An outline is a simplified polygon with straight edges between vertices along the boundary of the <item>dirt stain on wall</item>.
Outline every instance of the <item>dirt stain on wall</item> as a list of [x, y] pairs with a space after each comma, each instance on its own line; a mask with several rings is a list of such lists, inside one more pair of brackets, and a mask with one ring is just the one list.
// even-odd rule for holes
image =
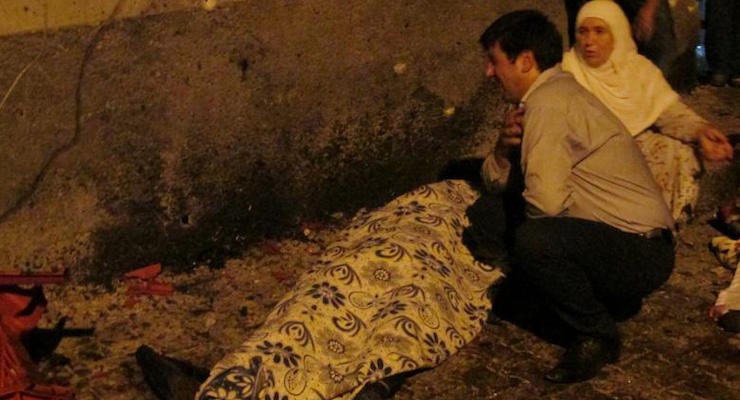
[[[201, 11], [176, 12], [114, 22], [97, 40], [88, 61], [80, 101], [80, 132], [76, 145], [57, 159], [26, 205], [0, 226], [0, 240], [13, 244], [0, 249], [0, 261], [12, 270], [40, 254], [56, 253], [54, 261], [34, 263], [44, 268], [51, 264], [72, 267], [75, 276], [105, 281], [126, 271], [155, 261], [182, 270], [200, 262], [218, 266], [224, 258], [239, 254], [250, 243], [270, 235], [296, 235], [306, 221], [325, 221], [328, 214], [378, 205], [422, 183], [432, 181], [446, 160], [471, 152], [494, 133], [503, 108], [496, 86], [483, 80], [483, 57], [476, 41], [479, 34], [505, 7], [493, 10], [484, 2], [464, 6], [450, 0], [431, 10], [425, 2], [390, 3], [379, 8], [359, 1], [333, 4], [239, 2], [208, 13]], [[32, 68], [7, 105], [10, 110], [26, 109], [23, 124], [16, 113], [0, 112], [0, 126], [6, 134], [0, 153], [14, 159], [0, 175], [5, 178], [0, 204], [10, 205], [36, 174], [39, 162], [68, 138], [73, 128], [75, 75], [93, 30], [78, 28], [52, 34], [16, 36], [0, 40], [0, 51], [10, 55], [0, 73], [0, 86], [13, 81], [13, 72], [43, 51], [49, 55]], [[58, 206], [60, 200], [76, 204], [78, 190], [86, 190], [86, 216]], [[43, 223], [48, 235], [37, 241], [26, 228]], [[564, 21], [559, 5], [545, 6], [545, 11]], [[512, 1], [509, 9], [528, 5]]]

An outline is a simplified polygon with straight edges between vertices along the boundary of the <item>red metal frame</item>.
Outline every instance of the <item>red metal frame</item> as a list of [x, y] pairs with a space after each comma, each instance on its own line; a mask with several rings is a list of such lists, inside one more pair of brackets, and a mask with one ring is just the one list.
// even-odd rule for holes
[[[45, 309], [46, 301], [39, 285], [47, 284], [62, 283], [65, 279], [63, 274], [39, 274], [35, 275], [13, 274], [0, 274], [0, 309], [0, 400], [71, 400], [75, 398], [74, 393], [66, 387], [52, 385], [48, 386], [35, 384], [30, 381], [27, 369], [32, 367], [30, 359], [20, 342], [21, 335], [35, 328]], [[15, 285], [35, 284], [34, 289], [25, 289]]]
[[62, 284], [66, 279], [65, 272], [61, 273], [46, 273], [29, 275], [27, 274], [14, 274], [0, 273], [0, 285], [33, 285], [56, 284]]

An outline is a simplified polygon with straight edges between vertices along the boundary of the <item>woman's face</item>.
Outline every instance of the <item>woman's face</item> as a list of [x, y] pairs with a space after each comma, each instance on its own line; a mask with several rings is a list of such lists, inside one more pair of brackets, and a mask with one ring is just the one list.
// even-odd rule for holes
[[604, 20], [598, 18], [590, 17], [584, 19], [578, 28], [576, 34], [577, 50], [589, 66], [594, 68], [599, 67], [605, 63], [609, 58], [614, 48], [614, 39], [610, 29]]

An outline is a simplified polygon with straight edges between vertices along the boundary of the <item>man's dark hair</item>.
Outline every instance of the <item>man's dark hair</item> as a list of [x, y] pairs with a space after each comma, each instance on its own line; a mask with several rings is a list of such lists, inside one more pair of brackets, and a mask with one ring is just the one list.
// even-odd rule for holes
[[521, 10], [508, 13], [500, 17], [489, 26], [480, 37], [479, 42], [487, 52], [497, 41], [501, 49], [512, 61], [523, 52], [527, 50], [532, 51], [539, 70], [543, 71], [554, 66], [561, 61], [563, 52], [562, 37], [553, 23], [541, 12], [534, 10]]

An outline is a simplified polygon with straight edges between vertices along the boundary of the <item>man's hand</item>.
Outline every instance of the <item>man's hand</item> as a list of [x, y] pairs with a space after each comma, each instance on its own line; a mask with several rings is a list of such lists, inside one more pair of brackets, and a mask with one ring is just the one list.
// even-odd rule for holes
[[720, 161], [731, 160], [733, 157], [733, 148], [728, 139], [723, 133], [716, 128], [710, 125], [707, 125], [699, 131], [699, 142], [702, 154], [705, 160], [710, 161]]
[[509, 161], [508, 159], [512, 149], [520, 147], [522, 142], [522, 121], [525, 110], [523, 106], [518, 108], [508, 111], [505, 117], [504, 127], [499, 136], [495, 151], [496, 161], [499, 165], [504, 165]]

